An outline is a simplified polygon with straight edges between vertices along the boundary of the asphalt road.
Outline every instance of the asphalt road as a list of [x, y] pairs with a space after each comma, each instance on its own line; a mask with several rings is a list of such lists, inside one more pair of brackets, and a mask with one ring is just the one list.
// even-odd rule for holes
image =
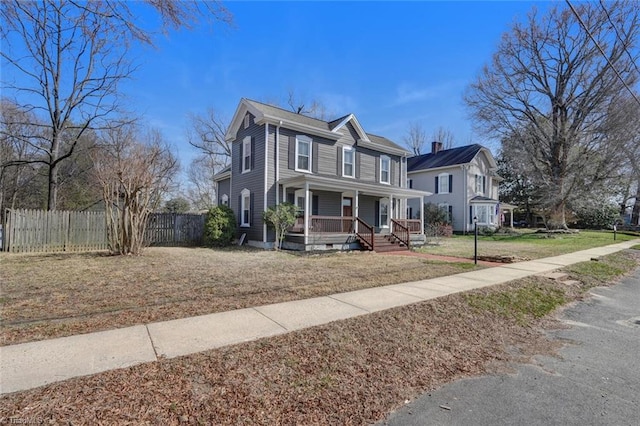
[[382, 424], [389, 425], [546, 425], [640, 425], [640, 270], [613, 287], [592, 289], [593, 298], [566, 309], [560, 318], [572, 327], [552, 332], [553, 336], [570, 341], [559, 352], [560, 357], [535, 357], [533, 364], [517, 364], [515, 374], [492, 375], [457, 381], [421, 397], [394, 413]]

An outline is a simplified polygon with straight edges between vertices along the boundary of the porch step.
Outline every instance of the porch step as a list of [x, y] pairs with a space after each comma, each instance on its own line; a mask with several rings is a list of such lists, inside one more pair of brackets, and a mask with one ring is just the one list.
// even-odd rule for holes
[[[390, 235], [387, 234], [385, 235], [378, 234], [374, 236], [374, 242], [375, 252], [380, 252], [399, 251], [408, 250], [408, 248], [405, 244], [400, 242]], [[367, 245], [361, 240], [360, 241], [361, 246], [365, 249], [367, 249]]]

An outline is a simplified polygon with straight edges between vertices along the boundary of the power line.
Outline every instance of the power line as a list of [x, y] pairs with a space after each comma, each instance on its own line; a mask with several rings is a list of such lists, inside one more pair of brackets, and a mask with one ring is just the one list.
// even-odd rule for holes
[[615, 67], [606, 54], [590, 31], [584, 23], [579, 15], [569, 0], [565, 0], [567, 4], [573, 13], [576, 17], [581, 26], [595, 45], [607, 62], [618, 78], [634, 99], [640, 106], [640, 100], [632, 89], [628, 85], [622, 77], [620, 73]]
[[640, 76], [640, 69], [635, 61], [635, 60], [631, 54], [628, 50], [626, 44], [623, 40], [607, 9], [604, 4], [602, 0], [600, 0], [599, 4], [605, 13], [610, 24], [616, 34], [617, 39], [622, 43], [622, 47], [625, 52], [629, 57], [631, 63], [638, 72]]

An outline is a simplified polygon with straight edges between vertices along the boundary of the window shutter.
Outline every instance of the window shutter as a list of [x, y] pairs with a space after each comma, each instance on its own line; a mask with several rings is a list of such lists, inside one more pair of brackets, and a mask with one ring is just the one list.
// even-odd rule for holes
[[343, 170], [343, 147], [341, 146], [337, 146], [337, 176], [342, 176]]
[[317, 173], [318, 171], [318, 144], [319, 143], [311, 141], [312, 149], [312, 159], [311, 169], [312, 173]]
[[242, 172], [243, 170], [244, 157], [243, 156], [243, 142], [241, 141], [239, 145], [239, 154], [240, 152], [239, 159], [239, 172]]
[[355, 171], [355, 175], [356, 179], [359, 179], [360, 177], [360, 169], [361, 157], [361, 153], [358, 151], [356, 151], [354, 159], [355, 165], [354, 163]]
[[319, 215], [319, 196], [317, 195], [313, 195], [312, 198], [312, 215]]
[[439, 178], [437, 175], [435, 178], [435, 194], [438, 194], [439, 192]]
[[377, 201], [375, 201], [375, 214], [374, 225], [375, 227], [379, 227], [380, 225], [380, 203], [377, 199]]
[[238, 225], [240, 226], [242, 223], [242, 217], [243, 213], [242, 208], [242, 195], [239, 195], [238, 198], [238, 210], [237, 208], [238, 214]]
[[395, 161], [394, 161], [390, 159], [389, 162], [389, 181], [391, 185], [394, 185], [395, 183]]
[[252, 171], [255, 167], [255, 152], [256, 154], [255, 147], [255, 137], [251, 137], [251, 143], [250, 141], [251, 151], [251, 157], [250, 162]]
[[254, 192], [250, 193], [250, 197], [249, 216], [249, 226], [252, 226], [253, 224], [254, 203]]
[[380, 157], [376, 157], [375, 164], [375, 181], [378, 182], [380, 181], [381, 174], [380, 173], [380, 169], [381, 161]]
[[451, 174], [450, 173], [448, 177], [449, 183], [449, 193], [452, 193], [453, 191], [453, 175]]
[[486, 195], [486, 176], [482, 176], [482, 182], [483, 194]]
[[473, 207], [471, 206], [469, 206], [469, 224], [473, 224]]
[[296, 140], [295, 136], [290, 136], [289, 139], [288, 160], [288, 168], [292, 170], [296, 169], [295, 168], [295, 160]]

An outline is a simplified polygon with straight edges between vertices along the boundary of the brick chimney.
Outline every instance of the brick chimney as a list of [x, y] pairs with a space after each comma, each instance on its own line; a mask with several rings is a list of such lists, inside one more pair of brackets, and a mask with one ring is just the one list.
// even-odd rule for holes
[[438, 152], [443, 150], [443, 143], [441, 142], [433, 141], [432, 144], [432, 148], [431, 150], [432, 154], [436, 154]]

